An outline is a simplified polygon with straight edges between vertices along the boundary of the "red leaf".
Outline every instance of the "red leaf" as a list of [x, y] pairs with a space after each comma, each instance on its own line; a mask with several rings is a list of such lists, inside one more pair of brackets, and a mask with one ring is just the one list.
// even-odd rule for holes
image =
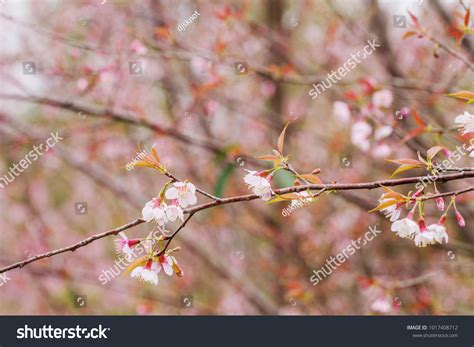
[[418, 29], [419, 27], [419, 23], [418, 18], [409, 11], [408, 12], [414, 24]]
[[415, 117], [415, 122], [421, 127], [426, 127], [426, 123], [425, 123], [415, 109], [413, 112], [414, 119]]
[[412, 130], [408, 133], [406, 135], [402, 140], [402, 143], [406, 142], [411, 139], [421, 134], [425, 131], [426, 127], [422, 127], [424, 128], [416, 128]]
[[464, 19], [464, 23], [466, 27], [468, 27], [470, 16], [470, 8], [468, 8], [465, 15]]

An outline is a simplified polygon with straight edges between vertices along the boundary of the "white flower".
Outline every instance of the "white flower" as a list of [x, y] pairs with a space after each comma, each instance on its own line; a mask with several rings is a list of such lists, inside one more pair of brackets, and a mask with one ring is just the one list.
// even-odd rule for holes
[[124, 232], [120, 232], [119, 235], [121, 238], [115, 240], [116, 244], [116, 248], [118, 252], [120, 252], [124, 253], [127, 260], [128, 260], [132, 259], [134, 255], [132, 251], [131, 247], [140, 243], [140, 240], [129, 240]]
[[171, 276], [173, 273], [173, 262], [172, 257], [169, 256], [165, 254], [163, 255], [161, 255], [158, 260], [159, 264], [160, 268], [159, 266], [158, 273], [163, 267], [164, 272], [169, 276]]
[[175, 221], [178, 217], [182, 222], [184, 219], [184, 217], [182, 208], [178, 205], [174, 203], [171, 203], [173, 204], [167, 206], [165, 209], [166, 216], [169, 221]]
[[428, 231], [432, 233], [434, 241], [439, 242], [441, 245], [444, 238], [445, 243], [448, 243], [448, 234], [447, 234], [445, 226], [440, 224], [434, 224], [427, 226]]
[[374, 138], [377, 142], [378, 141], [389, 136], [393, 131], [393, 128], [390, 126], [380, 126], [375, 132], [374, 134]]
[[253, 192], [255, 194], [262, 198], [265, 202], [269, 200], [273, 192], [270, 183], [267, 178], [258, 175], [256, 171], [245, 170], [249, 173], [244, 177], [244, 181]]
[[[385, 214], [386, 218], [390, 218], [390, 221], [393, 222], [397, 221], [399, 219], [401, 212], [400, 208], [397, 207], [397, 204], [393, 204], [393, 205], [387, 207], [381, 210], [381, 212], [383, 212]], [[386, 200], [381, 200], [380, 203], [384, 203], [385, 201]]]
[[387, 298], [377, 298], [370, 306], [371, 310], [376, 311], [374, 312], [386, 313], [390, 312], [392, 308], [392, 305], [389, 299]]
[[179, 204], [183, 209], [190, 205], [194, 205], [197, 201], [195, 193], [197, 188], [192, 183], [188, 182], [175, 182], [172, 187], [167, 190], [165, 194], [166, 198], [172, 200], [177, 199]]
[[455, 123], [459, 124], [459, 127], [462, 134], [463, 135], [474, 132], [474, 115], [472, 115], [466, 111], [465, 111], [463, 115], [458, 115], [455, 119]]
[[333, 115], [340, 121], [344, 123], [346, 123], [350, 120], [351, 114], [349, 106], [345, 102], [337, 101], [333, 103]]
[[154, 220], [162, 227], [167, 221], [166, 214], [165, 215], [166, 203], [161, 202], [159, 198], [154, 198], [147, 203], [142, 210], [142, 218], [147, 222]]
[[416, 233], [414, 241], [415, 241], [415, 245], [419, 247], [424, 247], [428, 245], [436, 243], [435, 242], [435, 235], [432, 231], [426, 230], [422, 232], [418, 232]]
[[159, 284], [158, 283], [158, 275], [159, 269], [160, 269], [158, 265], [150, 259], [150, 261], [149, 259], [145, 265], [146, 266], [139, 266], [134, 269], [131, 273], [131, 277], [133, 278], [137, 277], [138, 278], [144, 282], [148, 282], [152, 283], [155, 285]]
[[372, 101], [375, 106], [379, 108], [381, 107], [388, 108], [390, 107], [393, 101], [393, 96], [391, 91], [389, 90], [380, 90], [382, 91], [375, 92], [372, 97]]
[[391, 230], [396, 233], [399, 237], [404, 238], [411, 238], [413, 234], [419, 233], [420, 231], [419, 227], [417, 223], [411, 219], [407, 218], [405, 218], [394, 222], [391, 227]]
[[384, 158], [388, 157], [391, 153], [392, 151], [390, 147], [386, 144], [382, 144], [377, 146], [372, 150], [372, 152], [373, 156], [377, 158]]
[[367, 151], [370, 147], [370, 143], [368, 140], [369, 135], [372, 133], [372, 127], [367, 123], [363, 121], [359, 121], [355, 123], [354, 123], [351, 129], [351, 140], [354, 145], [358, 147], [363, 151]]

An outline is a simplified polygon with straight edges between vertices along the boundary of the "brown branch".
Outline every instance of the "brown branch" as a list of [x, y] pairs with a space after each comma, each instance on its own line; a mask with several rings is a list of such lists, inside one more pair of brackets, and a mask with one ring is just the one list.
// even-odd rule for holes
[[426, 196], [420, 199], [422, 201], [424, 201], [434, 199], [440, 197], [452, 196], [456, 196], [462, 194], [472, 191], [474, 191], [474, 187], [472, 186], [461, 190], [460, 190], [449, 192], [441, 193], [433, 195]]
[[96, 240], [112, 235], [116, 235], [120, 232], [131, 228], [140, 224], [144, 223], [146, 221], [139, 219], [137, 219], [129, 223], [108, 231], [91, 236], [81, 241], [70, 246], [58, 249], [45, 253], [34, 256], [27, 259], [10, 265], [1, 269], [0, 272], [1, 273], [17, 268], [21, 268], [26, 265], [44, 258], [55, 256], [55, 255], [67, 252], [73, 252], [77, 249], [85, 246], [90, 243], [94, 242]]
[[222, 149], [217, 145], [205, 140], [196, 139], [180, 132], [170, 127], [165, 127], [142, 118], [135, 118], [107, 109], [101, 110], [97, 110], [84, 106], [78, 105], [72, 102], [57, 100], [49, 98], [33, 96], [26, 96], [0, 93], [0, 99], [5, 99], [23, 101], [41, 105], [45, 105], [69, 110], [77, 113], [81, 112], [88, 116], [112, 119], [123, 123], [145, 127], [158, 133], [163, 134], [176, 139], [184, 143], [198, 146], [213, 152], [217, 154], [222, 153]]
[[[363, 183], [321, 184], [315, 184], [294, 186], [275, 190], [274, 193], [280, 195], [293, 192], [298, 192], [308, 190], [320, 190], [319, 194], [323, 192], [350, 190], [369, 190], [387, 186], [396, 186], [416, 183], [421, 182], [426, 176], [415, 177], [389, 180], [385, 180]], [[0, 269], [0, 274], [13, 269], [22, 267], [38, 260], [81, 248], [94, 241], [112, 235], [116, 235], [120, 232], [131, 228], [137, 225], [144, 223], [145, 221], [141, 219], [136, 220], [122, 226], [90, 237], [73, 245], [35, 256]], [[249, 194], [247, 195], [237, 196], [218, 200], [187, 209], [183, 212], [191, 214], [186, 221], [196, 212], [217, 206], [231, 203], [254, 200], [260, 197], [255, 194]], [[438, 177], [437, 181], [444, 182], [462, 179], [463, 178], [474, 178], [474, 172], [462, 172]], [[180, 227], [177, 231], [181, 230]]]

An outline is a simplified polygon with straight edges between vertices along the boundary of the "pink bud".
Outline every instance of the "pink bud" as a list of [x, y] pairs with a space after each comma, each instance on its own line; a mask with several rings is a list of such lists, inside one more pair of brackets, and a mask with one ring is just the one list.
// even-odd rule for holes
[[437, 224], [442, 225], [444, 225], [447, 218], [446, 214], [443, 214], [440, 218]]
[[439, 197], [435, 199], [437, 207], [440, 211], [444, 211], [445, 207], [444, 201], [442, 197]]
[[131, 247], [132, 247], [140, 243], [140, 240], [138, 239], [130, 239], [132, 240], [128, 240], [128, 246]]
[[455, 212], [457, 221], [459, 226], [462, 227], [466, 226], [465, 225], [465, 221], [461, 214], [456, 210]]

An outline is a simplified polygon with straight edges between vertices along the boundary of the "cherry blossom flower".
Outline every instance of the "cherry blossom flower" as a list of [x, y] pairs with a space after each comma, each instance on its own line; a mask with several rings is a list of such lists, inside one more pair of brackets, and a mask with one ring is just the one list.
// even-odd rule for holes
[[86, 90], [89, 85], [89, 83], [87, 79], [85, 78], [80, 78], [76, 83], [78, 90], [82, 92]]
[[363, 121], [359, 121], [354, 123], [351, 129], [351, 142], [365, 152], [370, 148], [370, 143], [368, 140], [368, 138], [372, 132], [372, 127], [367, 123]]
[[149, 222], [155, 220], [160, 226], [164, 226], [167, 221], [165, 210], [167, 206], [166, 203], [162, 202], [160, 198], [154, 198], [147, 203], [142, 210], [142, 217], [145, 221]]
[[350, 120], [351, 116], [351, 114], [349, 106], [345, 102], [337, 101], [333, 103], [333, 115], [340, 121], [344, 123], [346, 123]]
[[392, 152], [391, 148], [386, 144], [382, 144], [373, 148], [372, 153], [374, 157], [379, 158], [385, 158], [389, 156]]
[[445, 243], [448, 243], [448, 234], [447, 234], [445, 226], [441, 224], [437, 223], [437, 224], [428, 225], [427, 230], [432, 233], [434, 241], [439, 242], [441, 245], [444, 238]]
[[456, 117], [454, 122], [457, 123], [462, 134], [463, 135], [474, 132], [474, 115], [471, 115], [469, 112], [465, 111], [463, 115], [459, 115]]
[[387, 313], [391, 311], [392, 307], [392, 305], [389, 299], [387, 298], [377, 298], [370, 306], [371, 310], [377, 312], [383, 313]]
[[172, 203], [165, 208], [166, 218], [170, 221], [174, 221], [178, 218], [182, 221], [184, 220], [184, 216], [182, 208], [178, 205], [178, 201], [176, 199], [172, 201]]
[[435, 242], [435, 234], [432, 230], [428, 230], [423, 219], [420, 219], [418, 223], [419, 227], [419, 231], [416, 234], [414, 240], [416, 246], [419, 247], [426, 247], [427, 245], [434, 244]]
[[144, 282], [149, 282], [155, 285], [158, 285], [158, 273], [160, 268], [159, 267], [152, 259], [150, 259], [146, 262], [145, 266], [139, 266], [134, 269], [131, 273], [131, 277], [133, 278], [137, 277], [138, 278]]
[[190, 205], [194, 205], [197, 201], [196, 193], [196, 188], [193, 183], [187, 182], [175, 182], [172, 187], [168, 188], [165, 194], [166, 198], [172, 200], [176, 199], [181, 207], [185, 208]]
[[130, 45], [130, 49], [135, 53], [139, 55], [145, 55], [147, 52], [148, 51], [146, 46], [145, 46], [138, 40], [136, 39], [132, 41], [132, 42]]
[[115, 240], [116, 244], [116, 248], [118, 252], [124, 253], [126, 257], [126, 259], [130, 259], [133, 257], [133, 253], [131, 247], [132, 247], [140, 243], [140, 240], [136, 239], [133, 239], [129, 240], [124, 232], [120, 232], [119, 235], [121, 238]]
[[273, 177], [270, 175], [266, 177], [261, 177], [261, 173], [255, 172], [257, 171], [245, 170], [249, 173], [244, 177], [244, 181], [253, 192], [255, 194], [262, 198], [262, 200], [267, 201], [269, 200], [273, 192], [269, 181]]
[[166, 254], [162, 254], [158, 259], [159, 266], [158, 271], [159, 272], [163, 269], [166, 275], [171, 276], [173, 273], [173, 262], [172, 258], [168, 255]]
[[381, 90], [379, 91], [374, 93], [372, 97], [372, 102], [376, 107], [381, 108], [379, 107], [389, 108], [391, 105], [393, 101], [393, 96], [391, 91], [389, 90]]
[[393, 128], [390, 126], [381, 126], [375, 131], [374, 135], [374, 139], [377, 141], [381, 140], [387, 137], [393, 132]]
[[418, 234], [420, 231], [418, 224], [414, 221], [413, 220], [410, 214], [405, 218], [400, 220], [395, 221], [392, 225], [390, 229], [394, 232], [400, 237], [403, 238], [409, 238], [413, 237], [414, 234]]
[[[398, 204], [394, 204], [383, 209], [380, 211], [383, 212], [385, 214], [386, 218], [389, 218], [391, 222], [394, 222], [398, 220], [400, 216], [401, 210]], [[386, 201], [384, 200], [380, 200], [380, 203], [384, 203]]]

